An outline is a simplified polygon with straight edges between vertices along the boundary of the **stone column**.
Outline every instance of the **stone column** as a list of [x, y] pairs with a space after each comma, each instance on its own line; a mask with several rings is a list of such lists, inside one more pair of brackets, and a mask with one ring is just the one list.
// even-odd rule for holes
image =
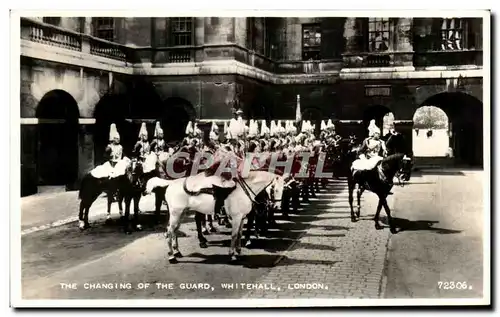
[[412, 145], [413, 147], [413, 120], [394, 120], [394, 126], [395, 130], [403, 135], [405, 144], [406, 146], [406, 150], [409, 154], [413, 152]]
[[85, 17], [83, 23], [83, 32], [81, 32], [88, 35], [92, 35], [92, 17]]
[[73, 185], [73, 189], [78, 189], [82, 178], [89, 172], [94, 168], [94, 148], [93, 135], [92, 131], [93, 125], [87, 124], [81, 124], [79, 127], [79, 131], [78, 146], [79, 150], [78, 157], [78, 178], [77, 183]]
[[394, 60], [394, 66], [413, 66], [413, 55], [412, 34], [412, 30], [413, 18], [398, 18], [395, 28], [395, 51], [400, 52], [404, 52], [408, 54], [396, 54]]
[[358, 45], [359, 31], [357, 27], [356, 22], [357, 19], [354, 17], [347, 17], [344, 26], [344, 37], [346, 40], [346, 46], [345, 53], [353, 53], [358, 51]]

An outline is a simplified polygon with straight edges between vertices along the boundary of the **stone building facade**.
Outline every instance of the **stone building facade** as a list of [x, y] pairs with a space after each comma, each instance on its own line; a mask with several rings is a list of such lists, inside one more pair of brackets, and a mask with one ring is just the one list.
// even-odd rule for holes
[[181, 138], [187, 120], [221, 120], [230, 118], [234, 106], [243, 109], [247, 118], [262, 119], [293, 119], [295, 115], [296, 96], [300, 94], [303, 117], [312, 120], [333, 119], [339, 133], [364, 136], [369, 119], [376, 119], [380, 127], [382, 118], [388, 111], [393, 113], [396, 126], [411, 141], [412, 118], [417, 108], [424, 105], [436, 105], [446, 112], [453, 127], [451, 138], [458, 162], [476, 165], [482, 165], [483, 53], [483, 18], [473, 18], [265, 17], [172, 17], [168, 18], [100, 17], [36, 17], [21, 19], [21, 97], [22, 177], [25, 184], [39, 185], [64, 184], [68, 189], [77, 188], [79, 179], [94, 166], [101, 162], [110, 123], [116, 122], [127, 152], [137, 138], [140, 122], [147, 121], [151, 134], [155, 120], [161, 120], [167, 139]]

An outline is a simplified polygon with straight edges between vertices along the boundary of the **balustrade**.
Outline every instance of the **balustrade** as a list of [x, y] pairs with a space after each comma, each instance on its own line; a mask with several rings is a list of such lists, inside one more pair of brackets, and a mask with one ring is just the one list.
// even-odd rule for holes
[[21, 37], [32, 41], [73, 50], [81, 51], [82, 45], [82, 41], [81, 34], [64, 29], [48, 24], [31, 19], [23, 18], [21, 21], [22, 32], [21, 33]]

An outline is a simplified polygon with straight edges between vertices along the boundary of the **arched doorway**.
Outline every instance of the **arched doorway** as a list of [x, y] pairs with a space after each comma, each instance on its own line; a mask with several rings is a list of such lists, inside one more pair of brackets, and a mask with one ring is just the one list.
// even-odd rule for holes
[[314, 108], [311, 107], [304, 109], [302, 113], [302, 119], [310, 121], [310, 122], [315, 128], [315, 134], [319, 136], [321, 128], [320, 124], [322, 119], [323, 119], [323, 115], [322, 111], [318, 108]]
[[415, 157], [445, 157], [449, 155], [448, 150], [450, 144], [449, 123], [449, 119], [445, 112], [441, 108], [433, 106], [422, 106], [416, 110], [413, 119], [413, 141], [412, 148]]
[[193, 106], [185, 99], [175, 97], [165, 100], [164, 105], [164, 110], [161, 116], [161, 125], [164, 132], [164, 137], [167, 142], [174, 141], [178, 141], [183, 139], [185, 135], [185, 130], [188, 122], [196, 120], [196, 112]]
[[[381, 129], [381, 133], [383, 133], [384, 123], [384, 117], [390, 113], [392, 114], [391, 110], [384, 106], [380, 105], [372, 105], [374, 106], [369, 106], [364, 112], [363, 118], [364, 130], [364, 137], [368, 137], [368, 131], [367, 129], [371, 120], [375, 120], [376, 125]], [[393, 114], [391, 118], [394, 118]]]
[[132, 128], [130, 123], [126, 121], [128, 110], [128, 101], [126, 95], [121, 95], [105, 94], [96, 105], [94, 111], [94, 117], [96, 120], [93, 133], [94, 137], [95, 166], [99, 165], [105, 162], [106, 159], [104, 155], [106, 146], [109, 144], [109, 133], [111, 124], [115, 123], [121, 139], [121, 143], [124, 148], [125, 154], [129, 155]]
[[38, 125], [38, 141], [37, 164], [38, 184], [54, 186], [64, 185], [68, 191], [74, 189], [78, 176], [78, 135], [79, 131], [78, 127], [79, 111], [77, 103], [73, 97], [68, 93], [62, 90], [52, 90], [44, 95], [37, 107], [36, 116], [39, 120]]
[[445, 112], [449, 120], [449, 141], [450, 146], [453, 151], [454, 163], [460, 165], [465, 165], [479, 167], [483, 167], [483, 107], [482, 102], [470, 95], [459, 92], [441, 93], [428, 98], [421, 106], [433, 106], [438, 107]]

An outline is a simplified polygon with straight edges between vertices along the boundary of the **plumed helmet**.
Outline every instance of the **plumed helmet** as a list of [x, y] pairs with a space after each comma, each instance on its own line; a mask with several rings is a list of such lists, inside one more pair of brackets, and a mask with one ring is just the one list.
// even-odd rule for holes
[[158, 137], [158, 136], [160, 133], [163, 134], [163, 130], [162, 129], [159, 121], [157, 121], [155, 127], [154, 133], [154, 137]]
[[148, 133], [147, 131], [146, 124], [144, 121], [141, 125], [141, 127], [139, 133], [139, 138], [141, 138], [141, 136], [145, 136], [148, 137]]
[[117, 129], [117, 128], [115, 123], [112, 123], [110, 126], [109, 140], [111, 141], [118, 137], [119, 140], [120, 136], [118, 132]]
[[265, 120], [262, 120], [261, 123], [261, 131], [260, 135], [263, 136], [266, 134], [270, 134], [270, 130], [267, 126], [267, 124]]
[[376, 126], [375, 121], [373, 118], [370, 122], [368, 129], [369, 135], [369, 136], [373, 136], [376, 133], [380, 133], [380, 129]]
[[189, 121], [186, 127], [185, 133], [186, 135], [190, 135], [194, 133], [193, 124], [191, 121]]

